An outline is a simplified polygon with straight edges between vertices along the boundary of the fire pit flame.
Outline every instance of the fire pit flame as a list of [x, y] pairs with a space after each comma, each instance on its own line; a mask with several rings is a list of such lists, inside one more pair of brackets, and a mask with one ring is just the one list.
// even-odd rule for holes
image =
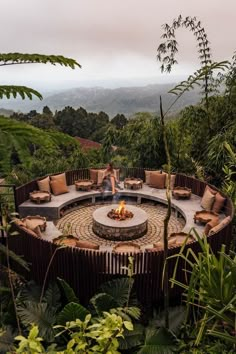
[[126, 202], [123, 200], [122, 202], [121, 200], [117, 209], [110, 209], [112, 210], [108, 212], [107, 216], [112, 219], [120, 221], [123, 220], [129, 219], [133, 217], [133, 213], [127, 210], [126, 207]]

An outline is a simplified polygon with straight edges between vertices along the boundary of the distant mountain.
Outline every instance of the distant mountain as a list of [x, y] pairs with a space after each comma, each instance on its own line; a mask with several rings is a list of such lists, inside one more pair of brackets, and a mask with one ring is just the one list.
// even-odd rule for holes
[[0, 108], [0, 116], [3, 116], [8, 117], [12, 115], [14, 111], [9, 109]]
[[[1, 106], [5, 108], [27, 112], [34, 109], [40, 112], [44, 106], [48, 105], [52, 111], [60, 110], [67, 106], [71, 106], [75, 108], [83, 107], [90, 112], [98, 112], [103, 111], [107, 113], [111, 118], [118, 113], [122, 113], [129, 116], [137, 112], [159, 112], [159, 98], [162, 94], [163, 104], [166, 109], [174, 101], [175, 97], [174, 95], [168, 94], [168, 91], [176, 85], [174, 84], [157, 84], [140, 87], [124, 87], [113, 89], [99, 87], [85, 88], [75, 88], [63, 91], [59, 93], [48, 95], [41, 101], [35, 99], [32, 101], [22, 101], [18, 100], [14, 101], [2, 101]], [[172, 108], [173, 113], [188, 105], [197, 103], [200, 99], [199, 92], [192, 91], [184, 94]]]

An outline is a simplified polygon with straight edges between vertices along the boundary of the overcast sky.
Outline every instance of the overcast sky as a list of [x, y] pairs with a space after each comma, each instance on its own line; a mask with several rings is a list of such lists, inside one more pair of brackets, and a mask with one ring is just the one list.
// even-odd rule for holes
[[73, 70], [57, 67], [38, 65], [13, 66], [1, 68], [1, 82], [22, 84], [37, 83], [43, 87], [49, 85], [86, 86], [98, 84], [105, 86], [120, 86], [135, 83], [139, 84], [176, 81], [177, 76], [190, 75], [194, 69], [198, 68], [198, 58], [195, 41], [192, 34], [182, 29], [177, 32], [177, 39], [179, 43], [178, 67], [170, 74], [161, 74], [159, 69], [160, 65], [156, 60], [156, 50], [160, 42], [162, 24], [169, 23], [180, 14], [184, 16], [197, 16], [202, 22], [210, 40], [214, 60], [219, 61], [231, 58], [236, 47], [235, 43], [236, 23], [236, 0], [171, 0], [165, 1], [149, 0], [6, 0], [1, 0], [0, 22], [1, 26], [0, 36], [1, 52], [20, 52], [54, 54], [60, 54], [74, 58], [82, 65], [82, 69]]

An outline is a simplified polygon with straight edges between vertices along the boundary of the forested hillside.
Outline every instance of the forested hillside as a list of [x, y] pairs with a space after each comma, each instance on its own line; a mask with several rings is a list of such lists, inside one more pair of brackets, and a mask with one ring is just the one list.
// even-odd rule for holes
[[[77, 110], [80, 106], [86, 109], [87, 111], [99, 113], [101, 111], [105, 111], [109, 116], [113, 116], [119, 113], [122, 113], [129, 116], [137, 112], [158, 112], [159, 108], [158, 99], [161, 94], [163, 97], [164, 107], [174, 100], [166, 93], [175, 86], [175, 83], [166, 85], [161, 84], [157, 85], [149, 85], [142, 87], [123, 87], [115, 89], [106, 89], [101, 87], [81, 88], [66, 90], [49, 96], [45, 95], [42, 101], [35, 99], [32, 101], [14, 101], [9, 102], [6, 100], [0, 103], [3, 108], [9, 108], [18, 111], [26, 112], [33, 110], [42, 111], [43, 107], [47, 105], [52, 111], [61, 110], [66, 106], [70, 106]], [[187, 105], [197, 103], [201, 98], [199, 95], [199, 90], [186, 93], [173, 108], [172, 112], [175, 113]]]

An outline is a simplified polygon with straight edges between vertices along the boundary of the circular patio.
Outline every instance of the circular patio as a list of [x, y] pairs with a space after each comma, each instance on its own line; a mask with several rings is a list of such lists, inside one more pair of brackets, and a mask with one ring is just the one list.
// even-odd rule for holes
[[[60, 219], [57, 224], [57, 228], [61, 230], [66, 229], [68, 225], [70, 225], [72, 234], [76, 236], [81, 240], [91, 241], [100, 245], [107, 246], [113, 246], [117, 244], [117, 241], [103, 239], [95, 234], [93, 231], [93, 213], [100, 208], [104, 206], [104, 204], [95, 204], [97, 205], [86, 206], [73, 211], [69, 213]], [[161, 239], [163, 232], [163, 221], [166, 215], [166, 207], [162, 205], [158, 204], [156, 205], [150, 202], [135, 207], [146, 212], [148, 218], [148, 222], [147, 233], [143, 236], [134, 241], [141, 246], [154, 243]], [[176, 218], [172, 212], [169, 224], [169, 233], [180, 232], [184, 226], [185, 222], [183, 218]], [[127, 207], [128, 209], [130, 205], [128, 203]], [[113, 204], [109, 204], [111, 208]]]

